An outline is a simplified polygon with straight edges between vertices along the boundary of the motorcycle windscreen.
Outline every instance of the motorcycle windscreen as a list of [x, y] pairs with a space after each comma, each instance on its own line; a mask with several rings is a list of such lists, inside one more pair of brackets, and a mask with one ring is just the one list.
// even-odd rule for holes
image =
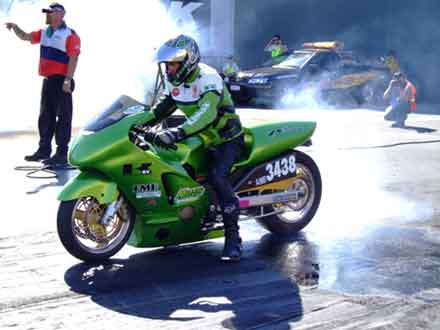
[[84, 129], [88, 131], [95, 132], [107, 127], [119, 121], [123, 118], [131, 114], [138, 113], [144, 111], [148, 111], [148, 107], [141, 103], [128, 96], [124, 95], [118, 98], [118, 99], [105, 109], [88, 123], [86, 125]]

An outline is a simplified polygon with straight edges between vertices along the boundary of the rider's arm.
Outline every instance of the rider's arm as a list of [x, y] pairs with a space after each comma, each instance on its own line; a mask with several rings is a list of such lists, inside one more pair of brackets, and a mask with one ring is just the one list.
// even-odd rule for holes
[[220, 102], [220, 95], [215, 91], [210, 91], [205, 93], [198, 102], [199, 109], [190, 116], [181, 127], [187, 136], [196, 134], [202, 131], [208, 127], [216, 120], [218, 112], [217, 109]]
[[155, 121], [159, 123], [160, 122], [164, 119], [170, 116], [177, 108], [176, 103], [169, 94], [164, 94], [159, 98], [158, 102], [154, 105], [152, 109], [152, 113], [154, 114], [155, 120]]

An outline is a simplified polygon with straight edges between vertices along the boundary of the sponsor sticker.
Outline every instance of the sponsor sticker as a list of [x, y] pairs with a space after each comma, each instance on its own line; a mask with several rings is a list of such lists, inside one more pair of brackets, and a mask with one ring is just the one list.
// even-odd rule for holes
[[197, 187], [187, 187], [179, 189], [179, 190], [175, 196], [174, 201], [177, 203], [191, 202], [196, 200], [202, 196], [205, 192], [205, 188], [201, 186]]
[[137, 199], [150, 198], [157, 198], [161, 197], [161, 192], [160, 187], [158, 183], [150, 183], [146, 184], [138, 184], [133, 186], [133, 191], [135, 194]]
[[267, 183], [267, 179], [266, 176], [262, 176], [262, 177], [256, 179], [256, 180], [255, 184], [258, 185], [263, 185]]
[[194, 98], [198, 97], [198, 89], [197, 85], [193, 85], [192, 88], [192, 97]]
[[151, 170], [150, 169], [151, 163], [145, 163], [141, 164], [138, 168], [135, 169], [139, 170], [142, 175], [147, 175], [151, 174]]
[[174, 88], [172, 91], [172, 96], [176, 97], [180, 95], [180, 92], [179, 88]]
[[292, 132], [298, 133], [306, 131], [304, 127], [282, 127], [280, 128], [273, 129], [269, 131], [268, 132], [268, 136], [273, 137], [278, 136], [284, 133], [291, 132]]

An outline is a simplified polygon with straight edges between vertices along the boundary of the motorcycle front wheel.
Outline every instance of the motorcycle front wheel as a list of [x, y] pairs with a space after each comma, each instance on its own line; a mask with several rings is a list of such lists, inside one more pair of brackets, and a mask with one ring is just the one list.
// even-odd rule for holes
[[119, 209], [106, 225], [100, 223], [100, 220], [106, 209], [107, 205], [100, 204], [94, 197], [85, 197], [73, 200], [61, 202], [58, 209], [57, 222], [58, 235], [63, 245], [71, 255], [81, 260], [92, 262], [106, 260], [118, 252], [125, 244], [129, 238], [134, 226], [134, 216], [129, 204], [125, 200], [121, 205]]
[[296, 165], [296, 170], [297, 174], [295, 179], [288, 190], [298, 191], [300, 195], [299, 199], [291, 202], [283, 203], [278, 203], [263, 207], [263, 213], [273, 213], [270, 215], [256, 219], [262, 226], [271, 232], [278, 235], [291, 235], [296, 233], [303, 229], [312, 219], [316, 212], [320, 203], [322, 189], [322, 185], [320, 172], [316, 164], [311, 157], [300, 151], [295, 151]]

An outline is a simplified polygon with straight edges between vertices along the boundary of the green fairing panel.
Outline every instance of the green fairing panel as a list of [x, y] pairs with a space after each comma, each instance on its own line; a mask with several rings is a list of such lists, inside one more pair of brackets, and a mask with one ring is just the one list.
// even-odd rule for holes
[[[131, 153], [136, 150], [141, 150], [129, 141], [128, 132], [131, 127], [136, 124], [141, 124], [155, 117], [151, 112], [145, 112], [128, 116], [124, 118], [116, 124], [108, 127], [92, 134], [88, 132], [83, 132], [77, 136], [72, 145], [69, 155], [69, 163], [80, 168], [96, 168], [96, 165], [103, 161], [107, 161], [110, 159], [115, 159], [122, 160], [119, 158], [131, 158]], [[80, 148], [76, 147], [80, 144]], [[108, 143], [109, 140], [113, 143]]]
[[82, 172], [68, 182], [58, 196], [58, 200], [63, 201], [67, 201], [89, 196], [93, 196], [102, 204], [107, 204], [116, 200], [118, 196], [117, 184], [105, 178], [86, 172]]
[[[180, 176], [180, 174], [169, 173], [163, 176], [163, 182], [169, 195], [174, 197], [174, 201], [167, 206], [168, 212], [159, 207], [155, 212], [142, 214], [137, 217], [134, 230], [128, 244], [137, 247], [149, 247], [173, 245], [187, 242], [200, 241], [206, 239], [205, 235], [200, 231], [200, 222], [208, 207], [208, 198], [205, 192], [205, 188], [201, 186], [187, 177]], [[179, 217], [180, 212], [186, 207], [192, 207], [195, 215], [190, 219], [184, 220]]]
[[[199, 193], [199, 184], [190, 178], [181, 164], [185, 162], [196, 164], [202, 163], [203, 151], [203, 144], [200, 138], [195, 136], [180, 144], [177, 151], [153, 147], [147, 151], [142, 150], [129, 141], [128, 133], [130, 126], [147, 121], [150, 113], [140, 113], [127, 116], [115, 124], [93, 133], [83, 132], [76, 140], [70, 154], [71, 163], [77, 166], [86, 173], [94, 172], [106, 174], [101, 179], [98, 173], [95, 180], [75, 180], [73, 184], [69, 184], [60, 196], [64, 200], [88, 196], [94, 196], [102, 203], [108, 203], [116, 199], [119, 193], [123, 194], [127, 200], [135, 209], [137, 214], [135, 228], [128, 244], [140, 247], [148, 247], [170, 245], [206, 239], [199, 229], [201, 216], [206, 213], [208, 205], [206, 194], [197, 195], [196, 201], [182, 200], [177, 203], [170, 203], [168, 197], [179, 195], [179, 188], [195, 189]], [[195, 214], [191, 222], [184, 222], [178, 217], [181, 210], [190, 204], [194, 205]], [[147, 185], [153, 187], [158, 196], [138, 196], [134, 188]], [[148, 164], [146, 173], [142, 173], [140, 169], [144, 164]], [[164, 238], [160, 238], [159, 231], [170, 233]], [[124, 174], [123, 169], [128, 165], [132, 172]], [[82, 174], [78, 177], [93, 178], [91, 174]], [[110, 182], [118, 182], [118, 187], [114, 183], [106, 184]]]
[[308, 121], [298, 121], [294, 122], [282, 122], [251, 126], [245, 129], [246, 159], [236, 164], [235, 168], [254, 165], [278, 155], [288, 150], [290, 150], [300, 145], [312, 137], [316, 126], [316, 122]]

